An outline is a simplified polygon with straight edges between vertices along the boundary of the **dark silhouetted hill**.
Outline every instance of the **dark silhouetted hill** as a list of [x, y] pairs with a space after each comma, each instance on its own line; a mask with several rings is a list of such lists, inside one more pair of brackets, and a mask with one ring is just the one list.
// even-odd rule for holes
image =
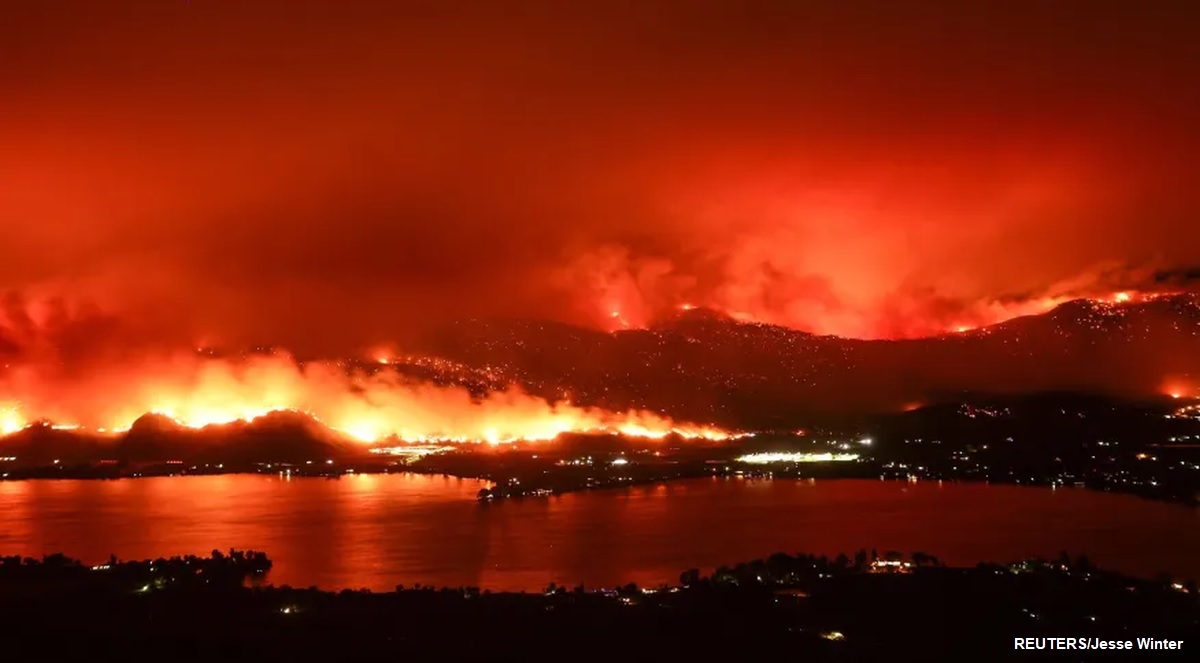
[[649, 329], [602, 333], [561, 324], [524, 321], [479, 321], [453, 326], [426, 341], [422, 351], [471, 366], [483, 367], [546, 398], [569, 397], [573, 402], [616, 409], [645, 408], [687, 419], [753, 427], [781, 425], [818, 414], [890, 411], [946, 399], [948, 394], [985, 392], [1014, 394], [1055, 390], [1103, 393], [1129, 398], [1161, 393], [1169, 381], [1200, 378], [1200, 298], [1191, 293], [1118, 304], [1087, 300], [1070, 301], [1049, 312], [966, 332], [904, 341], [862, 340], [816, 335], [779, 326], [738, 321], [715, 312], [694, 309], [661, 321]]

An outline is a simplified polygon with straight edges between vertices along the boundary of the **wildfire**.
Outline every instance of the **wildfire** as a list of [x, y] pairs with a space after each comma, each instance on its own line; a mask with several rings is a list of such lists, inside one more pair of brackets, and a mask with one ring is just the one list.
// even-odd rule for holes
[[1185, 398], [1197, 392], [1193, 382], [1189, 380], [1181, 378], [1173, 378], [1166, 381], [1161, 388], [1161, 392], [1173, 399], [1178, 399]]
[[188, 428], [252, 421], [280, 410], [307, 415], [331, 430], [367, 444], [392, 439], [405, 442], [481, 442], [497, 444], [519, 441], [547, 441], [569, 433], [608, 434], [653, 439], [675, 435], [690, 439], [723, 440], [735, 435], [712, 426], [684, 424], [650, 412], [617, 412], [576, 406], [568, 402], [551, 403], [513, 388], [477, 399], [464, 389], [411, 382], [390, 371], [350, 374], [338, 366], [310, 363], [302, 367], [282, 355], [231, 362], [201, 358], [97, 374], [69, 382], [39, 384], [19, 378], [0, 384], [0, 397], [24, 387], [20, 405], [0, 400], [0, 436], [16, 433], [35, 420], [66, 421], [91, 431], [116, 433], [128, 430], [137, 418], [149, 413], [165, 416]]
[[[722, 313], [741, 322], [779, 325], [820, 334], [829, 334], [855, 338], [917, 338], [948, 333], [962, 334], [1021, 317], [1046, 313], [1073, 300], [1084, 299], [1107, 306], [1132, 305], [1180, 294], [1179, 292], [1155, 291], [1084, 292], [1073, 290], [1069, 292], [1030, 298], [1014, 299], [1007, 298], [964, 303], [953, 319], [940, 320], [936, 317], [922, 317], [920, 306], [909, 317], [913, 324], [900, 330], [892, 326], [879, 327], [866, 310], [848, 315], [845, 319], [829, 320], [809, 311], [802, 315], [772, 310], [731, 308], [718, 299], [710, 298], [674, 304], [675, 311], [686, 312], [701, 308]], [[610, 331], [644, 327], [652, 316], [630, 312], [618, 307], [603, 309], [609, 319], [604, 326]]]
[[[1070, 296], [1055, 296], [1028, 300], [1017, 303], [996, 303], [979, 308], [973, 312], [979, 320], [973, 324], [958, 324], [948, 327], [948, 332], [963, 333], [1023, 316], [1045, 313], [1078, 297]], [[1121, 291], [1110, 294], [1084, 298], [1092, 302], [1109, 306], [1140, 303], [1152, 301], [1158, 298], [1178, 294], [1173, 292], [1140, 292]]]
[[612, 310], [609, 316], [614, 326], [614, 328], [610, 330], [612, 331], [628, 329], [635, 327], [629, 321], [621, 312], [620, 310]]
[[15, 406], [0, 407], [0, 435], [8, 435], [22, 430], [27, 424], [20, 414]]

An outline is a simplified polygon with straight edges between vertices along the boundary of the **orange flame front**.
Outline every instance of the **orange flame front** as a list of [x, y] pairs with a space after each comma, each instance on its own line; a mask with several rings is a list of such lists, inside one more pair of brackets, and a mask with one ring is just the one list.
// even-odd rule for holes
[[190, 428], [252, 420], [278, 410], [302, 413], [351, 438], [365, 442], [395, 439], [410, 441], [504, 442], [550, 440], [567, 433], [604, 433], [658, 439], [673, 434], [686, 438], [727, 439], [732, 434], [716, 427], [681, 424], [654, 413], [637, 411], [620, 413], [576, 406], [566, 402], [552, 403], [514, 388], [475, 398], [465, 389], [410, 382], [392, 370], [373, 373], [350, 373], [335, 364], [299, 364], [284, 356], [261, 357], [234, 362], [180, 356], [169, 361], [92, 372], [84, 378], [47, 380], [34, 371], [17, 371], [0, 384], [0, 436], [19, 431], [37, 418], [107, 433], [127, 430], [137, 418], [150, 412], [165, 415]]

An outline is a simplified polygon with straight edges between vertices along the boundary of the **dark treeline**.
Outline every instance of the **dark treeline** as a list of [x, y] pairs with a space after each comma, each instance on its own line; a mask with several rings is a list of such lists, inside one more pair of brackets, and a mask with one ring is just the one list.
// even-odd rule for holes
[[[1195, 584], [1169, 578], [1137, 579], [1097, 569], [1084, 557], [948, 568], [931, 554], [862, 550], [833, 557], [781, 553], [703, 574], [696, 568], [682, 572], [679, 585], [647, 588], [631, 585], [608, 589], [550, 586], [538, 593], [494, 593], [476, 588], [397, 587], [395, 592], [340, 591], [261, 586], [270, 561], [263, 553], [229, 553], [87, 566], [58, 554], [38, 560], [9, 557], [0, 564], [0, 616], [6, 647], [38, 652], [47, 659], [74, 655], [239, 660], [288, 658], [344, 660], [367, 656], [423, 660], [483, 656], [499, 660], [615, 657], [634, 661], [665, 656], [755, 659], [785, 650], [815, 661], [893, 658], [908, 653], [933, 660], [969, 655], [993, 658], [1012, 652], [1013, 638], [1032, 636], [1193, 638], [1200, 634], [1200, 613]], [[49, 624], [61, 637], [44, 637]]]
[[51, 595], [84, 591], [134, 591], [143, 592], [170, 587], [181, 589], [240, 589], [248, 581], [263, 578], [273, 564], [265, 552], [232, 550], [226, 554], [214, 549], [208, 558], [191, 555], [140, 561], [121, 561], [114, 555], [102, 564], [88, 566], [59, 552], [38, 558], [14, 556], [0, 557], [0, 593], [6, 600], [17, 596], [41, 598]]

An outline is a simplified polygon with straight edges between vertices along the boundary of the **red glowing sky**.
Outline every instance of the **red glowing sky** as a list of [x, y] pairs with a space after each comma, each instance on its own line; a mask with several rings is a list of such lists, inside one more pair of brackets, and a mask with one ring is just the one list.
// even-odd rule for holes
[[48, 1], [0, 6], [0, 290], [9, 291], [8, 319], [62, 297], [69, 316], [87, 316], [88, 307], [154, 324], [150, 335], [278, 344], [321, 351], [390, 341], [423, 322], [486, 315], [538, 316], [596, 325], [611, 324], [611, 310], [635, 324], [686, 302], [816, 331], [868, 337], [905, 336], [976, 324], [1035, 309], [1044, 298], [1188, 286], [1200, 264], [1200, 116], [1200, 40], [1186, 3], [1007, 2], [837, 3], [698, 2], [498, 3], [155, 0], [96, 3]]

